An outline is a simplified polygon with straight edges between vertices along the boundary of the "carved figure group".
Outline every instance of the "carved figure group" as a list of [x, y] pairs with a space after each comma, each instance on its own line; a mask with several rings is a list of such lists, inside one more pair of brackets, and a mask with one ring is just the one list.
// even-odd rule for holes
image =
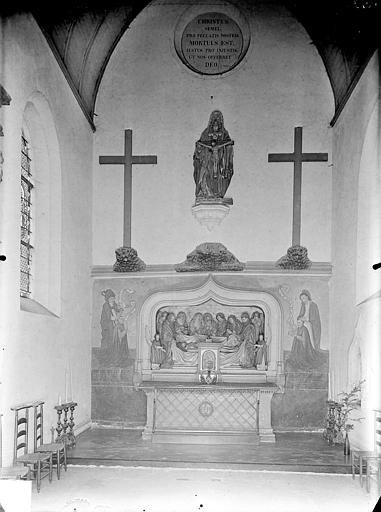
[[188, 322], [185, 311], [181, 311], [176, 314], [171, 311], [160, 310], [157, 315], [156, 333], [151, 344], [151, 363], [156, 367], [189, 366], [196, 366], [198, 359], [198, 347], [200, 342], [209, 341], [219, 343], [220, 349], [220, 367], [227, 367], [237, 366], [248, 368], [257, 368], [258, 364], [263, 364], [267, 367], [268, 362], [264, 328], [264, 315], [262, 311], [254, 311], [251, 315], [246, 311], [241, 314], [240, 318], [233, 314], [226, 316], [221, 311], [214, 316], [209, 312], [196, 312]]
[[207, 128], [203, 131], [200, 138], [196, 143], [193, 159], [196, 202], [200, 199], [216, 200], [224, 198], [233, 174], [233, 143], [228, 132], [224, 127], [223, 115], [220, 111], [216, 110], [211, 113]]

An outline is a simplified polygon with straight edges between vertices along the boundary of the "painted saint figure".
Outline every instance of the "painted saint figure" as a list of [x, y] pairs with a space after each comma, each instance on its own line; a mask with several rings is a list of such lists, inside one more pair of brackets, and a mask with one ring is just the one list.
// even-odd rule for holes
[[320, 350], [321, 328], [321, 324], [319, 311], [318, 307], [316, 303], [312, 301], [310, 292], [304, 288], [300, 293], [301, 307], [298, 317], [300, 319], [304, 322], [304, 324], [308, 331], [311, 342], [316, 350]]
[[216, 110], [211, 113], [208, 126], [202, 133], [201, 137], [196, 143], [193, 159], [196, 203], [198, 199], [222, 199], [225, 195], [230, 183], [233, 173], [233, 143], [228, 132], [224, 127], [223, 115], [220, 111]]
[[104, 298], [104, 303], [102, 307], [101, 317], [100, 321], [101, 327], [101, 348], [105, 350], [109, 349], [112, 346], [114, 337], [114, 332], [116, 325], [117, 316], [118, 312], [118, 308], [116, 303], [115, 294], [110, 288], [105, 290], [100, 293]]
[[312, 369], [319, 366], [320, 360], [318, 354], [314, 349], [311, 342], [309, 331], [305, 325], [304, 321], [300, 318], [297, 319], [297, 329], [293, 341], [291, 351], [286, 362], [287, 366], [294, 370], [305, 370]]
[[102, 359], [102, 365], [107, 366], [124, 367], [128, 364], [129, 356], [129, 352], [127, 334], [127, 319], [135, 310], [135, 302], [131, 301], [128, 307], [122, 307], [116, 300], [114, 290], [108, 289], [101, 292], [104, 297], [105, 301], [102, 307], [101, 317], [100, 321], [101, 327], [101, 347], [103, 352]]

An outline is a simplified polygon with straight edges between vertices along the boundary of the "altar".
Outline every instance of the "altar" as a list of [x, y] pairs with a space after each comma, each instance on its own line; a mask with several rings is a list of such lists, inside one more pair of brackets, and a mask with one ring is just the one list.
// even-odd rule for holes
[[275, 442], [275, 436], [271, 424], [271, 399], [278, 386], [271, 384], [256, 385], [252, 384], [226, 384], [207, 385], [165, 382], [144, 382], [139, 386], [147, 396], [147, 421], [142, 435], [143, 439], [158, 443], [221, 444], [253, 444], [261, 442]]
[[[92, 418], [95, 423], [142, 429], [144, 439], [151, 442], [186, 443], [259, 443], [274, 441], [274, 431], [321, 428], [324, 423], [327, 394], [327, 367], [298, 370], [289, 355], [294, 333], [294, 321], [301, 309], [299, 296], [308, 279], [323, 316], [327, 315], [328, 275], [325, 269], [314, 271], [316, 275], [280, 275], [277, 269], [250, 269], [238, 273], [178, 273], [172, 270], [151, 269], [130, 275], [99, 271], [94, 282], [94, 332], [99, 345], [93, 349], [92, 392]], [[326, 336], [326, 324], [322, 324], [322, 337]]]

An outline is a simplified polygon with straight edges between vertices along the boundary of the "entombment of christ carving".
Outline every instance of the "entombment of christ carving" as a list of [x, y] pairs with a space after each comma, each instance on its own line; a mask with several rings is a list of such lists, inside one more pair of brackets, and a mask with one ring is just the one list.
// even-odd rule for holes
[[136, 250], [131, 248], [131, 217], [132, 195], [132, 165], [137, 164], [157, 164], [157, 155], [132, 155], [132, 130], [128, 129], [125, 132], [124, 154], [119, 156], [99, 156], [99, 164], [115, 164], [124, 166], [124, 213], [123, 236], [123, 247], [118, 248], [115, 252], [117, 260], [114, 266], [114, 271], [125, 272], [144, 270], [145, 266], [144, 262], [138, 258]]

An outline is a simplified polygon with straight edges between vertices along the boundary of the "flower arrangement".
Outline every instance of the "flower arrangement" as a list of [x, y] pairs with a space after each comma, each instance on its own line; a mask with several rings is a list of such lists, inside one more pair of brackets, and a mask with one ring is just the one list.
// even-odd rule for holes
[[355, 418], [351, 417], [351, 412], [361, 406], [361, 401], [359, 395], [361, 391], [361, 387], [365, 380], [361, 380], [358, 384], [353, 386], [349, 392], [342, 392], [337, 395], [343, 397], [337, 401], [333, 400], [327, 400], [328, 410], [326, 421], [326, 427], [323, 433], [323, 437], [327, 440], [329, 444], [337, 444], [344, 443], [349, 431], [353, 430], [355, 421], [361, 422], [360, 421], [365, 418]]
[[337, 402], [341, 407], [341, 421], [339, 426], [341, 431], [348, 432], [354, 429], [354, 425], [352, 422], [360, 422], [363, 418], [354, 418], [350, 416], [352, 411], [358, 409], [361, 405], [360, 395], [362, 384], [366, 381], [362, 379], [358, 384], [353, 386], [349, 392], [342, 392], [337, 395], [343, 397]]

